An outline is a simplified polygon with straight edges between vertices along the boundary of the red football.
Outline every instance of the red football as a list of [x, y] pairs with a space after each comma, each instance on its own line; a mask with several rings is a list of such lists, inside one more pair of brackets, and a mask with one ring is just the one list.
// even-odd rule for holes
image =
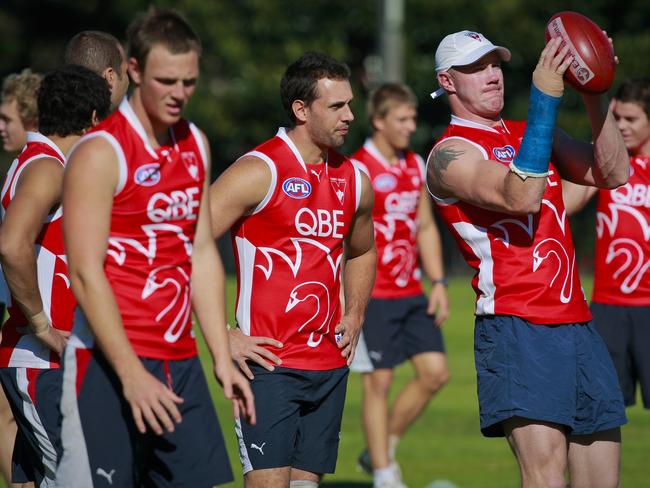
[[593, 93], [593, 94], [605, 92], [610, 88], [614, 79], [616, 66], [613, 49], [607, 37], [599, 26], [583, 15], [570, 11], [566, 11], [555, 14], [549, 21], [545, 33], [546, 43], [552, 38], [559, 37], [568, 45], [574, 60], [565, 74], [566, 81], [579, 92]]

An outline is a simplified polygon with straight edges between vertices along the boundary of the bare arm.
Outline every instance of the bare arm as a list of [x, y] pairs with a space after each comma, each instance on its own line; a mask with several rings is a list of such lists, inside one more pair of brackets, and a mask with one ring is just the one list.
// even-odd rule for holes
[[146, 429], [145, 421], [155, 433], [161, 434], [164, 428], [170, 432], [174, 430], [174, 422], [180, 422], [181, 416], [175, 404], [183, 401], [146, 370], [134, 351], [126, 335], [114, 295], [104, 272], [104, 263], [109, 233], [113, 196], [118, 180], [118, 161], [113, 149], [106, 141], [96, 138], [84, 142], [72, 153], [65, 172], [63, 190], [63, 203], [65, 210], [65, 217], [63, 221], [64, 236], [73, 291], [86, 317], [98, 345], [121, 381], [124, 397], [129, 402], [138, 430], [143, 433]]
[[[233, 401], [234, 413], [237, 418], [242, 413], [253, 425], [255, 422], [255, 412], [253, 396], [248, 381], [234, 367], [231, 361], [226, 322], [225, 289], [225, 272], [210, 229], [211, 216], [208, 195], [207, 179], [204, 184], [192, 254], [192, 304], [207, 346], [213, 361], [215, 375], [223, 387], [225, 396]], [[204, 135], [204, 147], [209, 147]], [[211, 173], [208, 165], [207, 174]]]
[[[11, 291], [13, 299], [30, 323], [30, 328], [43, 343], [60, 355], [65, 345], [67, 334], [49, 327], [49, 320], [43, 312], [43, 305], [38, 286], [37, 263], [34, 244], [43, 226], [43, 222], [50, 211], [59, 205], [61, 198], [63, 175], [63, 167], [60, 162], [52, 158], [41, 158], [28, 164], [22, 172], [17, 183], [14, 196], [6, 211], [0, 230], [0, 256], [7, 283]], [[38, 325], [39, 320], [47, 322]], [[47, 325], [44, 330], [38, 328]]]
[[523, 180], [504, 165], [495, 161], [486, 160], [478, 149], [468, 142], [460, 140], [449, 140], [441, 143], [432, 150], [427, 162], [427, 179], [430, 190], [439, 198], [456, 198], [480, 207], [512, 214], [526, 214], [538, 212], [546, 184], [546, 178], [528, 178]]
[[583, 98], [592, 129], [593, 144], [575, 140], [564, 131], [555, 129], [553, 149], [558, 166], [558, 170], [563, 178], [574, 183], [605, 188], [615, 188], [626, 183], [629, 176], [629, 157], [621, 135], [611, 110], [605, 96], [584, 94]]
[[355, 215], [345, 242], [345, 261], [343, 274], [344, 288], [345, 310], [340, 322], [335, 331], [342, 334], [338, 345], [347, 361], [348, 366], [352, 363], [360, 333], [367, 304], [373, 287], [376, 271], [376, 253], [372, 215], [374, 196], [371, 184], [365, 173], [360, 172], [362, 180], [361, 198], [359, 207]]
[[445, 284], [441, 281], [444, 277], [444, 270], [442, 248], [439, 231], [433, 216], [431, 203], [429, 194], [423, 188], [418, 206], [418, 232], [417, 237], [418, 249], [424, 272], [432, 283], [432, 288], [429, 296], [428, 313], [432, 314], [436, 313], [436, 323], [439, 327], [449, 315], [448, 297]]
[[566, 211], [569, 216], [573, 215], [584, 208], [589, 201], [599, 190], [595, 187], [576, 184], [562, 179], [562, 191], [563, 199]]
[[213, 237], [217, 239], [226, 233], [237, 220], [251, 211], [263, 200], [271, 184], [271, 173], [267, 165], [257, 157], [247, 156], [235, 161], [211, 186], [209, 192], [210, 206], [212, 210], [211, 220]]
[[[209, 193], [209, 197], [211, 212], [212, 236], [217, 239], [226, 233], [237, 220], [251, 211], [263, 200], [269, 189], [271, 182], [271, 173], [267, 165], [257, 157], [243, 157], [230, 166], [211, 186]], [[229, 330], [229, 339], [232, 359], [237, 362], [241, 370], [250, 380], [254, 377], [246, 361], [252, 361], [272, 371], [275, 364], [280, 365], [281, 361], [278, 357], [263, 346], [270, 345], [277, 347], [283, 347], [282, 343], [272, 338], [257, 336], [245, 336], [239, 328]]]

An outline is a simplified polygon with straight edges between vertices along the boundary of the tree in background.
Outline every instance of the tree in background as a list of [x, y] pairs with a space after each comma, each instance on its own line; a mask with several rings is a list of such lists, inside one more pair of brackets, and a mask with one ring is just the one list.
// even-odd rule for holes
[[[0, 77], [28, 66], [42, 73], [60, 63], [65, 42], [78, 31], [89, 29], [105, 30], [123, 40], [126, 27], [136, 13], [144, 10], [151, 4], [178, 9], [195, 26], [203, 41], [202, 74], [195, 96], [187, 111], [188, 117], [204, 128], [212, 146], [214, 178], [247, 149], [272, 136], [272, 128], [287, 123], [278, 96], [278, 86], [284, 67], [306, 50], [322, 51], [347, 62], [352, 70], [352, 85], [356, 97], [353, 106], [356, 117], [343, 150], [348, 152], [359, 146], [370, 129], [365, 112], [365, 98], [372, 82], [370, 56], [376, 55], [381, 2], [377, 0], [346, 1], [342, 0], [174, 0], [116, 0], [109, 2], [94, 0], [5, 0], [0, 5]], [[435, 138], [441, 134], [448, 121], [446, 100], [430, 100], [429, 93], [437, 87], [433, 68], [435, 47], [443, 36], [453, 31], [471, 29], [483, 32], [496, 43], [511, 48], [513, 58], [507, 65], [506, 105], [509, 111], [504, 116], [515, 119], [525, 118], [530, 84], [529, 76], [543, 42], [546, 22], [554, 13], [564, 10], [575, 10], [591, 18], [614, 38], [616, 51], [620, 59], [615, 86], [630, 76], [650, 76], [650, 66], [646, 61], [650, 46], [650, 1], [628, 0], [623, 7], [613, 0], [550, 0], [540, 3], [512, 0], [479, 1], [475, 0], [404, 0], [405, 10], [404, 35], [406, 83], [412, 86], [419, 99], [419, 127], [413, 138], [413, 148], [425, 156]], [[558, 123], [559, 127], [569, 128], [578, 137], [588, 140], [590, 136], [588, 122], [577, 94], [568, 89]], [[572, 222], [575, 235], [592, 235], [593, 215], [585, 212]], [[585, 238], [575, 244], [587, 262], [594, 240]], [[449, 270], [464, 269], [451, 262]]]

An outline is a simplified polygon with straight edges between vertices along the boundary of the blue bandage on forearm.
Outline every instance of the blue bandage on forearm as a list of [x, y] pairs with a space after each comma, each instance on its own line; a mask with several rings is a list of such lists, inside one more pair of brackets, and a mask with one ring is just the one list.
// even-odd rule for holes
[[552, 146], [553, 134], [558, 110], [562, 97], [555, 97], [545, 94], [532, 83], [527, 125], [521, 145], [517, 154], [510, 166], [511, 170], [523, 178], [529, 177], [547, 177]]

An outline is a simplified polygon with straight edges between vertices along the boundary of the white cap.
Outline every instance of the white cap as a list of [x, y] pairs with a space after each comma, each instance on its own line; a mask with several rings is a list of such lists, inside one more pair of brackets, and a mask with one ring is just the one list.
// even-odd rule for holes
[[452, 67], [457, 66], [465, 66], [473, 63], [481, 58], [490, 52], [497, 51], [502, 61], [509, 61], [511, 57], [511, 53], [508, 49], [501, 46], [496, 46], [481, 34], [473, 31], [464, 30], [446, 36], [440, 43], [436, 51], [435, 58], [435, 68], [436, 72], [446, 71]]

